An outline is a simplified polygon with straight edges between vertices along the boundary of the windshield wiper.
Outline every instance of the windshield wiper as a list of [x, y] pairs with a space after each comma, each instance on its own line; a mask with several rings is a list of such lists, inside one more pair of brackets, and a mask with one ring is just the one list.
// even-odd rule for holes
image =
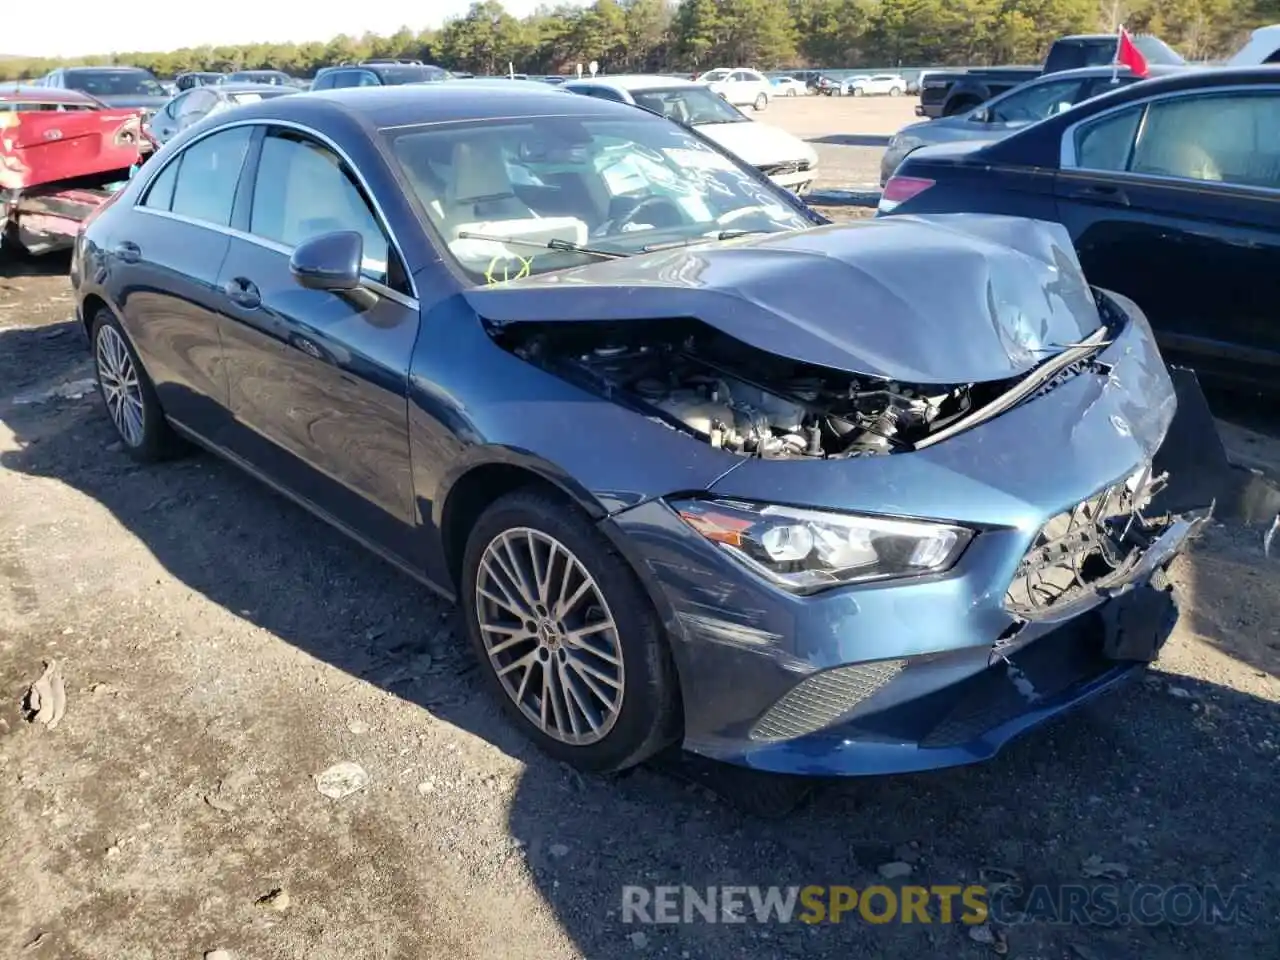
[[463, 239], [472, 239], [527, 247], [585, 254], [607, 259], [622, 259], [633, 255], [624, 253], [583, 246], [567, 241], [555, 238], [546, 241], [496, 236], [465, 231], [461, 231], [455, 235]]
[[776, 231], [770, 230], [756, 229], [752, 230], [744, 229], [724, 230], [715, 235], [704, 235], [683, 240], [647, 245], [641, 248], [644, 253], [716, 241], [724, 241], [754, 234], [770, 234]]

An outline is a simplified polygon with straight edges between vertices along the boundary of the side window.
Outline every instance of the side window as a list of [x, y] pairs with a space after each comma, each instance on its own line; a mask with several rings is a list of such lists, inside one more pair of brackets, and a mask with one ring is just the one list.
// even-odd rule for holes
[[264, 139], [256, 178], [250, 221], [250, 232], [265, 239], [291, 247], [317, 235], [340, 230], [355, 230], [364, 238], [363, 274], [370, 279], [384, 284], [389, 282], [389, 243], [378, 221], [349, 171], [338, 157], [326, 147], [307, 138], [290, 133], [273, 132]]
[[333, 77], [332, 73], [325, 73], [314, 78], [311, 89], [315, 91], [329, 89], [333, 87]]
[[731, 74], [729, 79], [734, 82], [751, 81], [753, 78], [745, 71], [736, 71]]
[[1098, 120], [1079, 127], [1074, 134], [1076, 168], [1112, 171], [1126, 170], [1139, 122], [1146, 108], [1138, 106], [1108, 115]]
[[1134, 150], [1130, 169], [1134, 172], [1185, 179], [1222, 182], [1245, 186], [1280, 189], [1280, 125], [1275, 121], [1280, 112], [1280, 91], [1272, 93], [1208, 95], [1152, 102]]
[[151, 184], [141, 202], [142, 206], [154, 209], [167, 211], [171, 209], [173, 195], [178, 173], [182, 158], [180, 157], [167, 165]]
[[217, 100], [217, 95], [211, 91], [202, 88], [198, 88], [190, 93], [184, 106], [178, 111], [177, 116], [179, 120], [185, 123], [191, 123], [205, 116], [213, 107]]
[[167, 104], [161, 112], [165, 116], [171, 119], [176, 119], [178, 112], [182, 109], [183, 105], [190, 95], [189, 93], [184, 93], [173, 99]]
[[1026, 89], [1015, 92], [991, 106], [990, 112], [994, 120], [1002, 122], [1036, 122], [1061, 112], [1075, 103], [1080, 93], [1081, 80], [1064, 81], [1035, 84]]
[[235, 194], [250, 138], [250, 127], [236, 127], [201, 139], [184, 150], [173, 194], [171, 209], [173, 213], [225, 227], [231, 222]]

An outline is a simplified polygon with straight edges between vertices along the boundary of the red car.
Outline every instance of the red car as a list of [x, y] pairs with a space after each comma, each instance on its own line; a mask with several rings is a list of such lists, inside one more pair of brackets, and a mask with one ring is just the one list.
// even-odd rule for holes
[[92, 97], [76, 91], [17, 85], [0, 86], [0, 246], [15, 245], [34, 255], [70, 247], [83, 219], [109, 197], [153, 148], [136, 109], [111, 109]]

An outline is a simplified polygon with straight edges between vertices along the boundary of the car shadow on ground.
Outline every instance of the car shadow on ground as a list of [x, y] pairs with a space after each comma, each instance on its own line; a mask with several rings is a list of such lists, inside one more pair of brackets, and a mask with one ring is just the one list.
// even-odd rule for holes
[[[3, 469], [63, 482], [104, 506], [174, 577], [203, 596], [298, 648], [482, 738], [528, 764], [507, 815], [510, 832], [524, 844], [530, 874], [580, 956], [656, 955], [690, 957], [981, 956], [1005, 950], [1014, 957], [1256, 957], [1274, 948], [1280, 851], [1273, 823], [1278, 705], [1215, 683], [1157, 674], [1017, 742], [992, 762], [973, 768], [827, 784], [786, 820], [766, 821], [736, 811], [722, 797], [752, 784], [730, 778], [707, 788], [704, 769], [675, 755], [616, 778], [583, 778], [534, 751], [486, 698], [448, 607], [427, 591], [242, 473], [204, 454], [152, 468], [134, 465], [120, 450], [95, 394], [66, 392], [18, 404], [0, 400], [0, 422], [16, 440], [0, 458]], [[995, 944], [955, 923], [872, 923], [855, 911], [838, 924], [726, 922], [652, 926], [623, 922], [623, 888], [686, 884], [704, 894], [710, 885], [848, 885], [860, 888], [876, 883], [952, 885], [1008, 883], [1006, 909], [1030, 909], [1029, 890], [1087, 884], [1132, 891], [1135, 884], [1242, 886], [1240, 922], [1228, 925], [1172, 922], [1082, 925], [1043, 923], [1049, 902], [1037, 900], [1039, 923], [1001, 927]], [[80, 333], [71, 322], [37, 328], [0, 330], [0, 383], [37, 386], [78, 381], [88, 368]], [[1230, 586], [1194, 554], [1189, 561], [1197, 605], [1219, 609], [1202, 591]], [[880, 867], [906, 863], [910, 878], [880, 879]]]
[[844, 134], [834, 134], [818, 137], [806, 138], [808, 143], [861, 147], [886, 147], [892, 135]]

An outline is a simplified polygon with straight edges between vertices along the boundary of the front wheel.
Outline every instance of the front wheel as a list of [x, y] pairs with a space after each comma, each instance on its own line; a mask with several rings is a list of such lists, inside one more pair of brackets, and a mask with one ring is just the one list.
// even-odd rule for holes
[[488, 682], [509, 718], [547, 754], [587, 772], [611, 772], [637, 764], [678, 738], [679, 716], [675, 673], [658, 617], [629, 565], [575, 506], [540, 491], [524, 490], [502, 497], [484, 512], [470, 534], [464, 556], [462, 594], [470, 639]]
[[761, 111], [767, 107], [769, 101], [765, 93], [758, 94], [753, 103], [754, 110]]
[[789, 97], [793, 97], [797, 96], [797, 91], [793, 88], [787, 89], [786, 95]]
[[854, 87], [851, 92], [854, 97], [860, 97], [864, 95], [863, 89], [859, 87]]
[[900, 87], [894, 86], [889, 91], [890, 96], [895, 97], [901, 96], [903, 91]]

